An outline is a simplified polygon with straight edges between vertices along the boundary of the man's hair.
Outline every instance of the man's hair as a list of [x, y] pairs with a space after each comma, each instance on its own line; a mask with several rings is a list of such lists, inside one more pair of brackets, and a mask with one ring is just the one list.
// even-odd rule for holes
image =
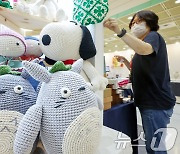
[[150, 30], [153, 31], [158, 31], [159, 27], [158, 22], [159, 18], [154, 12], [147, 10], [142, 10], [144, 11], [140, 11], [136, 13], [135, 13], [132, 19], [129, 24], [129, 28], [131, 29], [133, 20], [134, 20], [135, 16], [137, 16], [140, 20], [144, 20], [146, 23], [149, 28], [150, 26]]

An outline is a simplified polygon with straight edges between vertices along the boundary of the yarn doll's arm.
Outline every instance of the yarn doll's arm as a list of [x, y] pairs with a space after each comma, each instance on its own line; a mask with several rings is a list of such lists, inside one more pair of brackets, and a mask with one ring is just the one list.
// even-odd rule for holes
[[105, 77], [101, 76], [95, 68], [89, 61], [85, 60], [84, 62], [83, 69], [86, 74], [90, 80], [92, 85], [93, 85], [93, 90], [95, 91], [100, 90], [104, 90], [106, 87], [108, 83], [108, 81]]
[[29, 154], [31, 152], [34, 142], [35, 141], [40, 130], [42, 114], [42, 106], [34, 105], [33, 106], [29, 108], [25, 115], [24, 114], [23, 118], [20, 123], [17, 131], [16, 136], [14, 143], [14, 154]]
[[97, 103], [97, 105], [100, 111], [104, 109], [104, 105], [103, 105], [102, 101], [98, 95], [96, 95]]

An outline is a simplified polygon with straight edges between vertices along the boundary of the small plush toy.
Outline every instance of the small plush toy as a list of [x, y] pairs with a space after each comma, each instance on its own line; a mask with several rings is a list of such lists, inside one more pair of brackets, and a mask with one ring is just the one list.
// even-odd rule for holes
[[45, 26], [42, 30], [40, 34], [40, 46], [42, 51], [45, 56], [45, 62], [51, 65], [52, 65], [58, 60], [62, 61], [66, 64], [71, 64], [78, 59], [81, 58], [84, 60], [83, 69], [82, 73], [84, 78], [88, 81], [90, 81], [93, 86], [94, 91], [95, 90], [103, 90], [107, 87], [106, 86], [108, 83], [107, 79], [100, 75], [94, 67], [88, 60], [96, 55], [96, 49], [92, 39], [92, 37], [87, 27], [78, 25], [76, 22], [63, 21], [55, 23], [51, 23]]
[[6, 65], [2, 65], [1, 67], [0, 65], [0, 154], [12, 154], [13, 152], [13, 145], [15, 136], [19, 123], [23, 116], [29, 108], [31, 106], [35, 104], [37, 96], [37, 93], [32, 86], [26, 79], [27, 75], [29, 74], [25, 71], [21, 73], [19, 72], [12, 71], [10, 67]]
[[42, 56], [42, 52], [40, 48], [39, 38], [38, 40], [36, 37], [28, 36], [29, 37], [25, 37], [25, 42], [26, 40], [27, 47], [26, 51], [24, 55], [20, 57], [21, 60], [25, 60], [29, 61], [33, 60]]
[[18, 33], [12, 30], [7, 28], [0, 32], [0, 65], [8, 65], [12, 68], [18, 68], [22, 66], [21, 63], [21, 61], [17, 60], [13, 60], [16, 58], [22, 55], [26, 52], [26, 43], [24, 37]]
[[[34, 4], [30, 4], [29, 6], [31, 10], [33, 15], [39, 16], [47, 19], [50, 21], [59, 21], [62, 16], [62, 13], [64, 13], [58, 6], [58, 4], [56, 0], [40, 0], [36, 1]], [[67, 19], [67, 16], [66, 17]]]
[[36, 79], [43, 82], [38, 96], [36, 104], [31, 107], [26, 113], [19, 125], [14, 145], [14, 154], [25, 154], [31, 152], [32, 145], [37, 136], [39, 130], [44, 147], [48, 154], [94, 154], [97, 148], [99, 143], [102, 126], [100, 118], [102, 107], [103, 109], [102, 103], [91, 89], [90, 84], [87, 84], [81, 75], [79, 75], [83, 66], [83, 60], [81, 59], [75, 62], [72, 67], [68, 66], [64, 66], [62, 62], [57, 62], [52, 68], [49, 73], [44, 67], [37, 64], [29, 62], [23, 62], [24, 66], [31, 75]]

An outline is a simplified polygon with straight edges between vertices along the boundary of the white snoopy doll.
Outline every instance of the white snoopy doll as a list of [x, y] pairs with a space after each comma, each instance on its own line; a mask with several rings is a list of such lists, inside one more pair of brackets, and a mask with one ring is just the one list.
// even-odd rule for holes
[[[15, 140], [14, 149], [14, 154], [28, 154], [31, 150], [33, 143], [37, 136], [39, 131], [40, 131], [41, 138], [44, 146], [48, 154], [94, 154], [98, 146], [100, 138], [102, 126], [101, 119], [101, 111], [103, 107], [102, 103], [95, 93], [91, 89], [91, 85], [86, 83], [83, 77], [79, 74], [83, 66], [83, 60], [79, 59], [73, 64], [71, 69], [67, 71], [58, 71], [58, 67], [63, 62], [56, 62], [50, 71], [50, 73], [43, 67], [37, 64], [25, 61], [23, 64], [27, 71], [36, 79], [43, 82], [38, 96], [36, 104], [29, 109], [21, 121], [19, 125]], [[62, 70], [66, 70], [65, 64]]]
[[49, 64], [49, 65], [53, 65], [56, 61], [62, 61], [66, 64], [71, 64], [78, 59], [80, 58], [84, 59], [83, 70], [81, 73], [85, 79], [86, 81], [90, 81], [93, 86], [94, 91], [95, 90], [103, 90], [105, 89], [107, 84], [108, 84], [108, 80], [99, 74], [95, 68], [88, 60], [96, 55], [96, 50], [91, 34], [87, 28], [87, 27], [79, 25], [75, 22], [71, 21], [60, 21], [62, 22], [57, 22], [51, 23], [45, 26], [42, 30], [40, 34], [40, 47], [42, 51], [45, 56], [45, 62]]

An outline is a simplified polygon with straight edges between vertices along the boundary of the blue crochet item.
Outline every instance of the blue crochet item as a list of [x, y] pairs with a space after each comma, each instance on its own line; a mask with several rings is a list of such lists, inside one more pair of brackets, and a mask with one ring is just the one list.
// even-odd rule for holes
[[37, 93], [29, 82], [26, 78], [25, 74], [23, 73], [20, 75], [14, 75], [10, 74], [0, 75], [0, 154], [12, 154], [13, 152], [13, 145], [16, 132], [21, 119], [28, 109], [34, 104], [35, 104], [37, 96]]
[[[27, 78], [27, 79], [31, 84], [36, 91], [37, 91], [37, 89], [39, 85], [40, 82], [36, 80], [31, 76], [30, 76], [28, 77]], [[39, 61], [39, 65], [43, 66], [44, 68], [45, 66], [43, 62], [42, 60], [40, 63]]]

